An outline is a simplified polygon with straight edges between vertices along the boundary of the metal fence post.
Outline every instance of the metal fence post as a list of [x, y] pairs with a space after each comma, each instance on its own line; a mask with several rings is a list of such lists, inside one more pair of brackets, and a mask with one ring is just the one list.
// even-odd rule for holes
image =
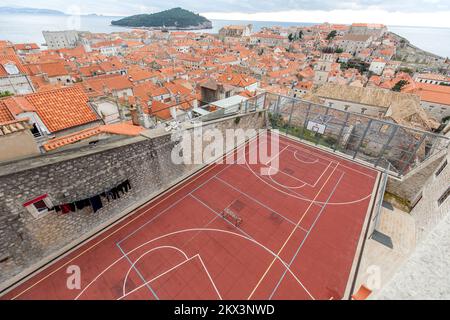
[[408, 161], [406, 161], [404, 165], [400, 171], [400, 174], [403, 175], [404, 175], [408, 165], [409, 165], [414, 158], [414, 154], [415, 155], [422, 144], [427, 136], [429, 135], [427, 134], [423, 134], [418, 143], [414, 149], [414, 151], [413, 151], [408, 159]]
[[[389, 137], [387, 142], [385, 143], [380, 151], [380, 154], [377, 160], [374, 165], [376, 167], [377, 167], [379, 163], [382, 158], [384, 153], [394, 137], [398, 129], [398, 126], [394, 126], [394, 128], [391, 133], [390, 137]], [[390, 167], [390, 162], [389, 165]]]
[[367, 133], [372, 122], [372, 119], [369, 119], [369, 121], [365, 130], [357, 147], [353, 156], [353, 159], [355, 159], [358, 152]]
[[349, 117], [350, 117], [350, 113], [347, 112], [346, 115], [345, 120], [340, 131], [339, 135], [337, 139], [337, 143], [335, 145], [333, 149], [333, 151], [336, 151], [336, 147], [338, 143], [339, 144], [343, 134], [343, 132], [348, 123]]
[[277, 103], [276, 101], [275, 112], [274, 112], [277, 116], [279, 113], [281, 100], [281, 96], [279, 95], [278, 94]]
[[288, 126], [286, 130], [286, 136], [288, 133], [288, 131], [291, 125], [291, 121], [294, 108], [295, 102], [294, 98], [292, 101], [291, 113], [290, 111], [290, 113], [288, 122]]
[[309, 102], [305, 118], [304, 124], [302, 129], [301, 136], [304, 137], [304, 133], [307, 126], [308, 119], [312, 104], [310, 103]]

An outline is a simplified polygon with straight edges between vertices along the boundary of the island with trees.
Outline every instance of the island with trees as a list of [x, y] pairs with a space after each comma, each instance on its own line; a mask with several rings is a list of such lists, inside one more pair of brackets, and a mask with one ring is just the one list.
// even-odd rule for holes
[[119, 26], [139, 28], [161, 29], [176, 30], [187, 30], [210, 29], [212, 28], [212, 22], [200, 15], [178, 7], [160, 12], [151, 14], [143, 14], [135, 15], [111, 22], [112, 25]]

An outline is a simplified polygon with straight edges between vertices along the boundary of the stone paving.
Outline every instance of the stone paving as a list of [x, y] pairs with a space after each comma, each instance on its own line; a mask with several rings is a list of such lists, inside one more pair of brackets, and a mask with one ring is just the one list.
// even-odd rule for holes
[[391, 238], [393, 245], [392, 249], [381, 243], [372, 239], [367, 239], [363, 255], [355, 288], [357, 289], [362, 283], [374, 290], [373, 291], [372, 297], [391, 279], [395, 272], [413, 251], [415, 246], [415, 225], [413, 217], [406, 213], [396, 208], [392, 210], [383, 207], [378, 230], [385, 235]]
[[450, 299], [450, 279], [449, 275], [450, 267], [450, 212], [427, 236], [417, 247], [415, 251], [393, 277], [374, 298], [378, 299]]

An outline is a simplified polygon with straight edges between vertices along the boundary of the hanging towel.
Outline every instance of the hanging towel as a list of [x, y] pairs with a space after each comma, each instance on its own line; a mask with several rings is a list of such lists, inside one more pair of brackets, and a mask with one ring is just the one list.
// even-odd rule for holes
[[99, 210], [99, 209], [103, 207], [103, 205], [101, 199], [99, 195], [92, 197], [89, 199], [94, 212], [94, 213]]
[[63, 214], [66, 214], [70, 212], [71, 210], [69, 204], [63, 204], [62, 206], [61, 204], [61, 209]]

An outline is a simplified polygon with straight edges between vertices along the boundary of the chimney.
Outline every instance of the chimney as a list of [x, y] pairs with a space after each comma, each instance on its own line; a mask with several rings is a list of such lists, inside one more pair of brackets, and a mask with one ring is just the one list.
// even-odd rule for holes
[[132, 106], [129, 108], [131, 116], [132, 124], [136, 126], [140, 126], [139, 116], [138, 111], [134, 106]]
[[149, 122], [147, 120], [147, 114], [144, 113], [143, 110], [141, 102], [141, 99], [137, 97], [136, 100], [136, 108], [138, 116], [138, 118], [140, 126], [144, 127], [145, 128], [149, 128], [150, 126]]
[[104, 95], [107, 96], [109, 93], [109, 91], [106, 85], [104, 83], [102, 87]]

